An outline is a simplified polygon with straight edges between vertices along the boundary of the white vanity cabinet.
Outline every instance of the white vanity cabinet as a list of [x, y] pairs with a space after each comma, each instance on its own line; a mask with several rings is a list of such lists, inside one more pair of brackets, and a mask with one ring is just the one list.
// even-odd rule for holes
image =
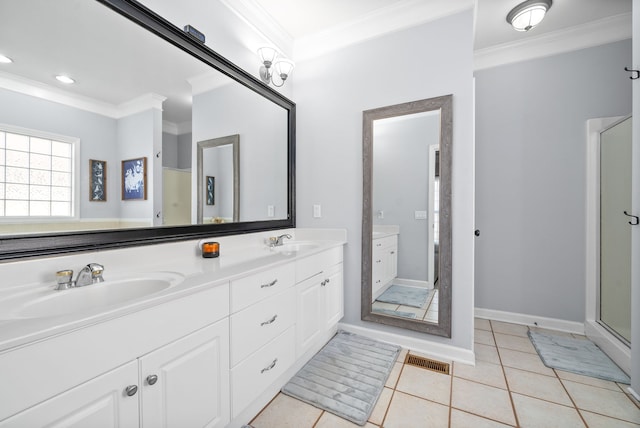
[[228, 323], [225, 319], [82, 384], [43, 402], [0, 423], [0, 427], [36, 427], [41, 426], [82, 427], [180, 427], [187, 426], [210, 427], [223, 427], [229, 422], [228, 377]]
[[372, 262], [372, 302], [386, 290], [393, 279], [397, 277], [397, 266], [398, 238], [396, 234], [392, 235], [373, 239]]
[[343, 299], [343, 288], [342, 247], [337, 247], [321, 253], [296, 261], [296, 277], [298, 282], [296, 286], [297, 303], [296, 346], [297, 355], [301, 356], [310, 350], [315, 348], [328, 330], [334, 327], [344, 314]]
[[293, 287], [295, 283], [295, 265], [291, 262], [231, 282], [231, 302], [232, 313], [230, 318], [231, 326], [231, 383], [232, 417], [236, 417], [295, 362], [295, 291]]
[[229, 421], [229, 396], [228, 392], [229, 382], [228, 362], [229, 320], [225, 319], [139, 358], [139, 384], [141, 407], [141, 428], [166, 427], [224, 427]]
[[[138, 364], [134, 361], [89, 381], [1, 422], [0, 427], [22, 428], [51, 426], [62, 427], [131, 428], [139, 426], [139, 403], [137, 395], [128, 396], [125, 390], [129, 385], [137, 388], [138, 372]], [[37, 388], [38, 384], [31, 387]]]
[[193, 426], [224, 427], [230, 422], [229, 397], [229, 284], [225, 283], [153, 307], [79, 329], [0, 354], [0, 427], [72, 426], [83, 427], [172, 427]]

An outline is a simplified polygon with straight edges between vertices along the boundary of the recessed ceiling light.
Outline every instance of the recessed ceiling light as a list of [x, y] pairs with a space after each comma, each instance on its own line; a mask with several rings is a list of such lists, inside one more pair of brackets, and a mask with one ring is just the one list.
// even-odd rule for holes
[[12, 63], [13, 61], [12, 59], [1, 54], [0, 55], [0, 63]]
[[61, 82], [66, 84], [70, 84], [75, 83], [75, 80], [67, 76], [63, 75], [59, 75], [55, 76], [57, 80]]

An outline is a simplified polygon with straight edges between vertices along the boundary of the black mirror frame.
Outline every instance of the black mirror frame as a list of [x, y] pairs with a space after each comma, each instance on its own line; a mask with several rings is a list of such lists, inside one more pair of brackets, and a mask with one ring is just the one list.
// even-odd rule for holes
[[26, 258], [51, 256], [69, 253], [128, 247], [180, 241], [216, 236], [224, 236], [295, 227], [295, 152], [296, 104], [203, 44], [194, 40], [183, 31], [149, 9], [134, 0], [95, 0], [155, 34], [161, 38], [188, 53], [241, 84], [287, 110], [288, 114], [288, 186], [288, 215], [287, 219], [206, 225], [189, 225], [174, 227], [157, 227], [122, 229], [103, 231], [86, 231], [29, 235], [15, 235], [0, 237], [0, 261], [8, 261]]

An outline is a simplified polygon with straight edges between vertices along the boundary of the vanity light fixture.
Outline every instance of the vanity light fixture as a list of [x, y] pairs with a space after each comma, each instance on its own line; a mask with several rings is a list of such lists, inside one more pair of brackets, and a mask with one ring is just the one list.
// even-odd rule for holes
[[539, 24], [544, 18], [546, 13], [550, 8], [552, 4], [552, 0], [527, 0], [513, 8], [508, 14], [506, 18], [507, 22], [517, 31], [525, 32], [530, 30]]
[[[262, 63], [259, 72], [261, 80], [267, 84], [272, 83], [274, 86], [279, 87], [283, 86], [285, 81], [291, 73], [295, 65], [294, 62], [283, 57], [279, 53], [276, 49], [269, 47], [263, 47], [258, 49], [258, 54]], [[273, 78], [277, 75], [276, 79]]]
[[10, 58], [1, 54], [0, 55], [0, 63], [4, 63], [8, 64], [13, 62], [14, 61]]
[[59, 81], [66, 84], [71, 84], [75, 83], [75, 80], [65, 75], [56, 75], [55, 78]]

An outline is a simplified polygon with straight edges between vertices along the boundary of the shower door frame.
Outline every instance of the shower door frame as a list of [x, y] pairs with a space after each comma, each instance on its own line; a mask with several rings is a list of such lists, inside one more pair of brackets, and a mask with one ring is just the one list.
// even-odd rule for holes
[[586, 246], [585, 281], [586, 285], [585, 296], [585, 334], [603, 350], [611, 359], [627, 373], [631, 372], [631, 351], [629, 346], [621, 340], [619, 336], [600, 323], [599, 303], [600, 263], [600, 133], [630, 116], [621, 116], [617, 117], [601, 118], [587, 120], [586, 183]]

